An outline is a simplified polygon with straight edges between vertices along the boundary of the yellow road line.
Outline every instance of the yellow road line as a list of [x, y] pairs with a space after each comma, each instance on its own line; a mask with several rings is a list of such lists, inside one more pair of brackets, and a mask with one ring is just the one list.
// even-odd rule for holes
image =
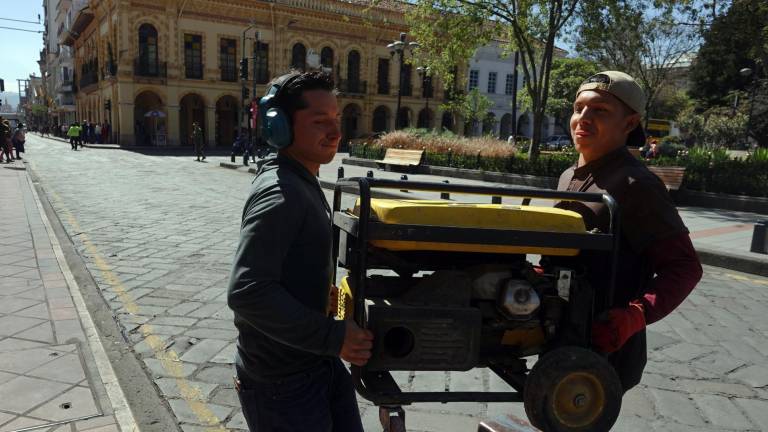
[[[177, 353], [171, 349], [164, 349], [165, 344], [162, 339], [154, 333], [151, 324], [143, 324], [139, 328], [147, 343], [166, 372], [174, 379], [182, 397], [192, 411], [202, 424], [212, 426], [206, 430], [211, 432], [228, 431], [221, 424], [220, 420], [207, 405], [200, 389], [185, 379], [181, 362]], [[62, 203], [62, 199], [53, 191], [49, 192], [73, 229], [80, 234], [78, 236], [88, 252], [93, 258], [94, 263], [101, 273], [104, 279], [115, 291], [126, 311], [134, 315], [140, 315], [140, 306], [134, 301], [117, 275], [111, 271], [110, 267], [100, 254], [97, 248], [91, 241], [70, 211]]]

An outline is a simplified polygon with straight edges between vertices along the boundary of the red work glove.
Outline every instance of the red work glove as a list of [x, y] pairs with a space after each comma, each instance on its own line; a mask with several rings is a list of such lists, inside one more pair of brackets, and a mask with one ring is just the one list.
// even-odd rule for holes
[[643, 305], [639, 303], [631, 302], [628, 307], [611, 309], [608, 313], [607, 319], [594, 322], [592, 328], [592, 342], [594, 347], [601, 352], [608, 353], [614, 352], [620, 349], [626, 342], [629, 338], [646, 327]]

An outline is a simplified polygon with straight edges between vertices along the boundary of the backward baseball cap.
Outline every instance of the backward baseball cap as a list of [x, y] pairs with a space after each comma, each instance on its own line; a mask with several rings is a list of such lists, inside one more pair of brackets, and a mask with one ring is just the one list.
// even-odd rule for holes
[[577, 96], [582, 92], [588, 90], [601, 90], [611, 94], [623, 102], [633, 110], [643, 116], [645, 113], [646, 98], [643, 90], [631, 76], [623, 72], [617, 71], [603, 71], [588, 78], [582, 83], [577, 92]]
[[[581, 84], [576, 94], [577, 98], [581, 92], [589, 90], [598, 90], [607, 92], [623, 102], [631, 109], [642, 116], [645, 116], [646, 97], [643, 90], [631, 76], [623, 72], [617, 71], [603, 71], [588, 78]], [[627, 145], [632, 146], [641, 146], [645, 144], [646, 137], [641, 123], [631, 132], [627, 140]]]

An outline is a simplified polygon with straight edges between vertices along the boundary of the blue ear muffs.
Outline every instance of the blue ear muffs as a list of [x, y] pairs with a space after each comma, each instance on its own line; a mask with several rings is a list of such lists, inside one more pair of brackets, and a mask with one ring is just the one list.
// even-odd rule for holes
[[277, 98], [281, 90], [289, 85], [292, 81], [300, 76], [301, 74], [293, 73], [281, 76], [267, 91], [266, 95], [260, 99], [258, 109], [259, 120], [262, 138], [271, 146], [279, 150], [286, 148], [291, 145], [293, 139], [291, 119], [282, 109], [276, 106]]

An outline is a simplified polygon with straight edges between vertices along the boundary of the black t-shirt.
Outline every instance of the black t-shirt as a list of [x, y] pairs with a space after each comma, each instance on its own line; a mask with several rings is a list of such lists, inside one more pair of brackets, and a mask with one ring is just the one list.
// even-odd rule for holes
[[[630, 154], [625, 146], [599, 159], [580, 167], [573, 166], [565, 171], [559, 179], [558, 190], [610, 194], [618, 204], [620, 233], [617, 275], [613, 307], [626, 307], [629, 302], [642, 296], [650, 280], [654, 276], [644, 252], [649, 245], [660, 240], [688, 232], [663, 182], [640, 161]], [[626, 390], [639, 383], [646, 361], [645, 331], [634, 335], [619, 351], [610, 355], [609, 359], [616, 369]], [[610, 262], [608, 254], [584, 251], [575, 260], [586, 270], [588, 279], [598, 293], [598, 297], [608, 289]], [[586, 203], [566, 201], [557, 203], [557, 207], [581, 213], [588, 230], [596, 229], [608, 233], [610, 218], [607, 207], [601, 203]]]

